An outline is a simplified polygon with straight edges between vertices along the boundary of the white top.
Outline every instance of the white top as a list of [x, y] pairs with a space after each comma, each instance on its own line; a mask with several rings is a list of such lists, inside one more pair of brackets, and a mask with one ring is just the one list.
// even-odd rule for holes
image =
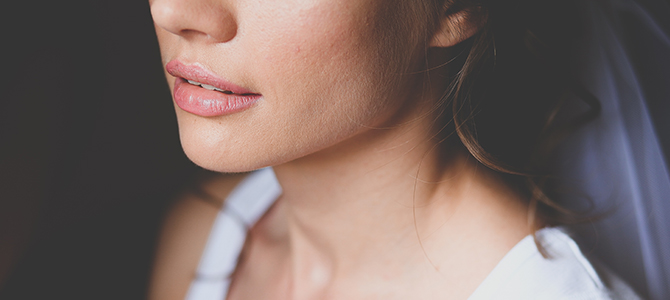
[[633, 290], [613, 273], [602, 267], [597, 272], [581, 252], [578, 246], [565, 232], [558, 228], [545, 228], [538, 231], [536, 235], [549, 257], [545, 259], [537, 248], [532, 236], [527, 236], [511, 249], [469, 298], [469, 300], [508, 299], [562, 299], [569, 300], [640, 299]]
[[[468, 299], [472, 300], [505, 299], [524, 300], [551, 299], [590, 300], [613, 299], [640, 299], [628, 286], [612, 273], [603, 269], [599, 274], [583, 255], [574, 241], [562, 229], [547, 228], [537, 231], [537, 236], [550, 258], [543, 258], [530, 235], [518, 243], [499, 263]], [[186, 300], [225, 300], [233, 272], [245, 240], [247, 231], [267, 210], [282, 192], [271, 168], [267, 168], [252, 173], [239, 184], [229, 195], [212, 228], [198, 267], [197, 273], [187, 293]]]

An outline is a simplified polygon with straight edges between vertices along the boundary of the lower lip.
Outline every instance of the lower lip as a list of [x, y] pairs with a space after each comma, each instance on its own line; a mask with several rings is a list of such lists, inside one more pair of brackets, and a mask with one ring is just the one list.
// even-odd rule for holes
[[176, 78], [174, 89], [174, 99], [176, 104], [183, 110], [193, 114], [205, 117], [211, 117], [231, 114], [245, 110], [251, 107], [261, 98], [260, 94], [241, 95], [237, 94], [226, 94], [221, 92], [208, 90], [204, 88], [190, 84], [181, 78]]

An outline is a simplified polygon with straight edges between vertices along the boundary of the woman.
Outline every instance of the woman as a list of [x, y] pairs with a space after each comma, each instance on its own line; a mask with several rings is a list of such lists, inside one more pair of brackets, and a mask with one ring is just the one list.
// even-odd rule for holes
[[[595, 299], [636, 298], [635, 293], [608, 271], [596, 272], [566, 233], [552, 227], [573, 216], [548, 198], [544, 188], [551, 146], [574, 127], [594, 117], [598, 102], [570, 78], [566, 52], [573, 33], [569, 3], [504, 1], [360, 0], [265, 1], [179, 0], [150, 0], [151, 8], [170, 87], [173, 91], [183, 148], [191, 160], [204, 168], [225, 173], [240, 173], [273, 166], [252, 174], [229, 175], [209, 180], [202, 187], [203, 193], [190, 193], [178, 202], [166, 224], [157, 259], [151, 294], [152, 299], [273, 299], [278, 298], [323, 299]], [[580, 115], [564, 114], [560, 108], [567, 94], [575, 94], [591, 108]], [[564, 23], [552, 23], [559, 9]], [[221, 215], [207, 201], [225, 209]]]

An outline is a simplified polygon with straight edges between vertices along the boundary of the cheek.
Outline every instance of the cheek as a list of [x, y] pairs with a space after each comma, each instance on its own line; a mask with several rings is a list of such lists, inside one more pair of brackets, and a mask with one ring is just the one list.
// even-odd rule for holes
[[254, 66], [254, 77], [261, 78], [265, 87], [264, 94], [269, 95], [268, 105], [277, 105], [274, 111], [282, 111], [291, 119], [311, 119], [309, 124], [298, 124], [294, 130], [301, 131], [317, 128], [338, 128], [347, 127], [350, 131], [363, 125], [371, 125], [372, 119], [389, 99], [382, 92], [392, 85], [395, 76], [383, 71], [380, 55], [381, 47], [374, 39], [374, 34], [368, 28], [368, 13], [357, 14], [352, 11], [361, 12], [360, 8], [347, 7], [346, 1], [328, 1], [329, 4], [297, 11], [280, 19], [272, 19], [272, 26], [267, 26], [254, 40], [257, 46], [254, 55], [260, 59]]
[[375, 126], [392, 114], [401, 101], [398, 91], [407, 62], [389, 57], [386, 47], [378, 38], [379, 34], [374, 28], [370, 11], [350, 5], [362, 5], [363, 1], [309, 0], [293, 6], [301, 9], [289, 9], [271, 6], [284, 1], [240, 8], [239, 19], [249, 23], [241, 23], [240, 39], [236, 45], [231, 45], [231, 58], [221, 58], [234, 62], [236, 68], [243, 70], [251, 85], [264, 95], [264, 100], [248, 111], [213, 119], [202, 118], [177, 110], [183, 146], [189, 157], [203, 167], [227, 172], [245, 171], [270, 165], [280, 164], [309, 154], [338, 143], [370, 126]]

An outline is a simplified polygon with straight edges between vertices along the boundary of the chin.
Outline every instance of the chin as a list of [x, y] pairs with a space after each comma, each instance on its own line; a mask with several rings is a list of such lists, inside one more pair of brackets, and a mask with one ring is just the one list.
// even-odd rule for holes
[[200, 149], [192, 149], [185, 147], [184, 151], [187, 156], [192, 162], [201, 167], [208, 170], [223, 173], [240, 173], [249, 172], [273, 165], [261, 161], [253, 160], [251, 156], [242, 157], [238, 156], [228, 156], [227, 159], [211, 155]]
[[209, 130], [185, 130], [180, 127], [180, 138], [182, 147], [187, 157], [195, 164], [207, 170], [224, 173], [239, 173], [248, 172], [267, 167], [283, 164], [299, 158], [307, 153], [303, 153], [299, 147], [287, 147], [265, 138], [244, 138], [222, 137]]
[[186, 139], [182, 138], [182, 147], [187, 157], [195, 164], [205, 169], [217, 172], [226, 173], [238, 173], [247, 172], [263, 168], [272, 165], [265, 160], [260, 159], [256, 156], [228, 147], [210, 147], [204, 146], [200, 143], [195, 143]]
[[206, 134], [194, 134], [194, 132], [184, 132], [184, 130], [180, 130], [180, 136], [181, 144], [185, 154], [192, 162], [201, 167], [208, 170], [225, 173], [233, 173], [248, 172], [268, 166], [265, 162], [247, 151], [242, 151], [242, 147], [233, 142], [221, 143], [219, 139], [213, 139]]

